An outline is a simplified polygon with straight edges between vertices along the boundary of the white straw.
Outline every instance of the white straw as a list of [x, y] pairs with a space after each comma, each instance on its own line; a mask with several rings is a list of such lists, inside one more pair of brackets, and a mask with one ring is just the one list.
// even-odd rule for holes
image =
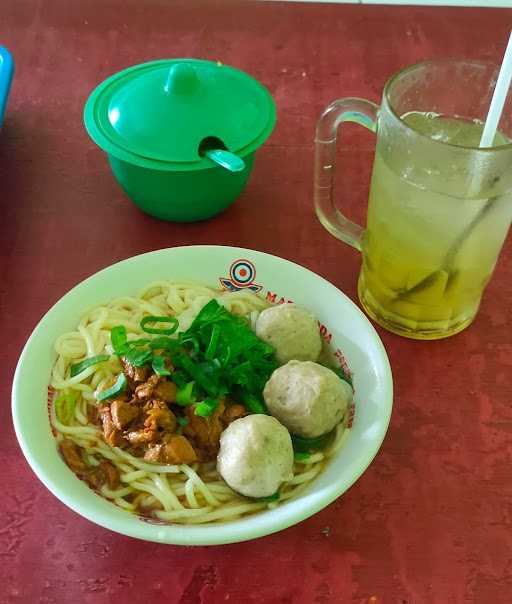
[[492, 146], [498, 127], [505, 103], [512, 78], [512, 32], [511, 32], [496, 84], [480, 142], [480, 147], [488, 147]]

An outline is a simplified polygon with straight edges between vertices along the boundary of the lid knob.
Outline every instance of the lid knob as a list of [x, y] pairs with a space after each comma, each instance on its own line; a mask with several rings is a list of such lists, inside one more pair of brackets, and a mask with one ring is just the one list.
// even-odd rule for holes
[[198, 88], [200, 83], [195, 69], [192, 65], [185, 63], [177, 63], [170, 68], [164, 89], [167, 94], [192, 94]]

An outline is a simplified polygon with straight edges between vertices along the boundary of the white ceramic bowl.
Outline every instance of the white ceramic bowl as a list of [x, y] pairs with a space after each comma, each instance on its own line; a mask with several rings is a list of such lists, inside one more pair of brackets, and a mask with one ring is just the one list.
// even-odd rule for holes
[[[15, 431], [24, 455], [37, 476], [55, 496], [80, 515], [108, 529], [137, 538], [164, 543], [194, 545], [221, 544], [257, 538], [286, 528], [316, 513], [346, 491], [366, 469], [378, 451], [387, 429], [392, 407], [392, 377], [386, 352], [376, 332], [361, 311], [342, 293], [327, 281], [299, 265], [265, 253], [239, 248], [216, 246], [193, 246], [166, 249], [137, 256], [108, 267], [76, 286], [51, 308], [37, 326], [27, 342], [19, 360], [13, 384], [12, 408]], [[321, 474], [301, 496], [274, 509], [241, 519], [220, 524], [187, 526], [150, 524], [123, 510], [96, 494], [67, 467], [59, 455], [51, 432], [47, 409], [47, 388], [54, 359], [53, 343], [61, 333], [74, 329], [82, 313], [92, 306], [123, 295], [133, 295], [150, 282], [164, 279], [188, 279], [219, 287], [223, 279], [226, 286], [261, 288], [260, 294], [276, 302], [282, 298], [293, 301], [313, 312], [322, 324], [325, 337], [332, 333], [332, 345], [342, 350], [354, 375], [356, 411], [352, 429], [345, 445]]]

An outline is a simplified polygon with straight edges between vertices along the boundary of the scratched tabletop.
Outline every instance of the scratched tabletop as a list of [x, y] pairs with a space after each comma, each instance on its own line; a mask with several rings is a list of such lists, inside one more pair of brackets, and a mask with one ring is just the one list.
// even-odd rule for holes
[[[97, 0], [1, 0], [0, 43], [12, 50], [17, 68], [0, 143], [0, 401], [0, 450], [2, 494], [0, 498], [0, 604], [237, 603], [506, 604], [512, 599], [512, 408], [512, 345], [511, 341], [512, 255], [508, 240], [474, 325], [462, 333], [442, 342], [414, 342], [378, 329], [390, 357], [396, 390], [391, 424], [381, 450], [367, 471], [348, 492], [315, 516], [280, 533], [251, 542], [215, 547], [177, 547], [138, 541], [98, 527], [68, 509], [46, 490], [29, 468], [18, 447], [11, 422], [10, 393], [13, 374], [22, 346], [42, 314], [80, 280], [119, 260], [158, 248], [201, 243], [245, 246], [282, 256], [320, 273], [356, 301], [356, 280], [361, 260], [357, 252], [328, 235], [315, 218], [312, 206], [312, 145], [315, 123], [323, 107], [339, 96], [362, 96], [378, 102], [386, 79], [402, 67], [423, 59], [450, 56], [500, 60], [510, 27], [512, 10], [371, 6], [233, 1]], [[86, 135], [81, 121], [84, 102], [93, 87], [110, 74], [133, 64], [167, 57], [195, 57], [221, 61], [247, 71], [269, 87], [278, 107], [278, 124], [270, 139], [257, 154], [255, 168], [246, 191], [229, 210], [208, 222], [184, 225], [161, 222], [137, 211], [114, 182], [105, 157]], [[374, 138], [348, 125], [339, 146], [338, 201], [352, 218], [364, 222]]]

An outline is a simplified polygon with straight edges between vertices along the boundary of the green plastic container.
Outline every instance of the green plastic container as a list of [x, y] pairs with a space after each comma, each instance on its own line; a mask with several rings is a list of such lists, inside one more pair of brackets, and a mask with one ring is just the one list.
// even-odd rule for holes
[[[269, 136], [275, 124], [276, 114], [273, 99], [265, 87], [244, 72], [218, 63], [193, 59], [155, 61], [131, 67], [108, 78], [93, 91], [85, 106], [84, 119], [87, 131], [96, 144], [107, 153], [114, 176], [132, 201], [145, 212], [161, 219], [182, 222], [206, 219], [222, 211], [234, 202], [246, 184], [252, 168], [255, 152]], [[217, 165], [204, 155], [205, 150], [226, 149], [242, 158], [246, 165], [242, 171], [232, 172]]]

